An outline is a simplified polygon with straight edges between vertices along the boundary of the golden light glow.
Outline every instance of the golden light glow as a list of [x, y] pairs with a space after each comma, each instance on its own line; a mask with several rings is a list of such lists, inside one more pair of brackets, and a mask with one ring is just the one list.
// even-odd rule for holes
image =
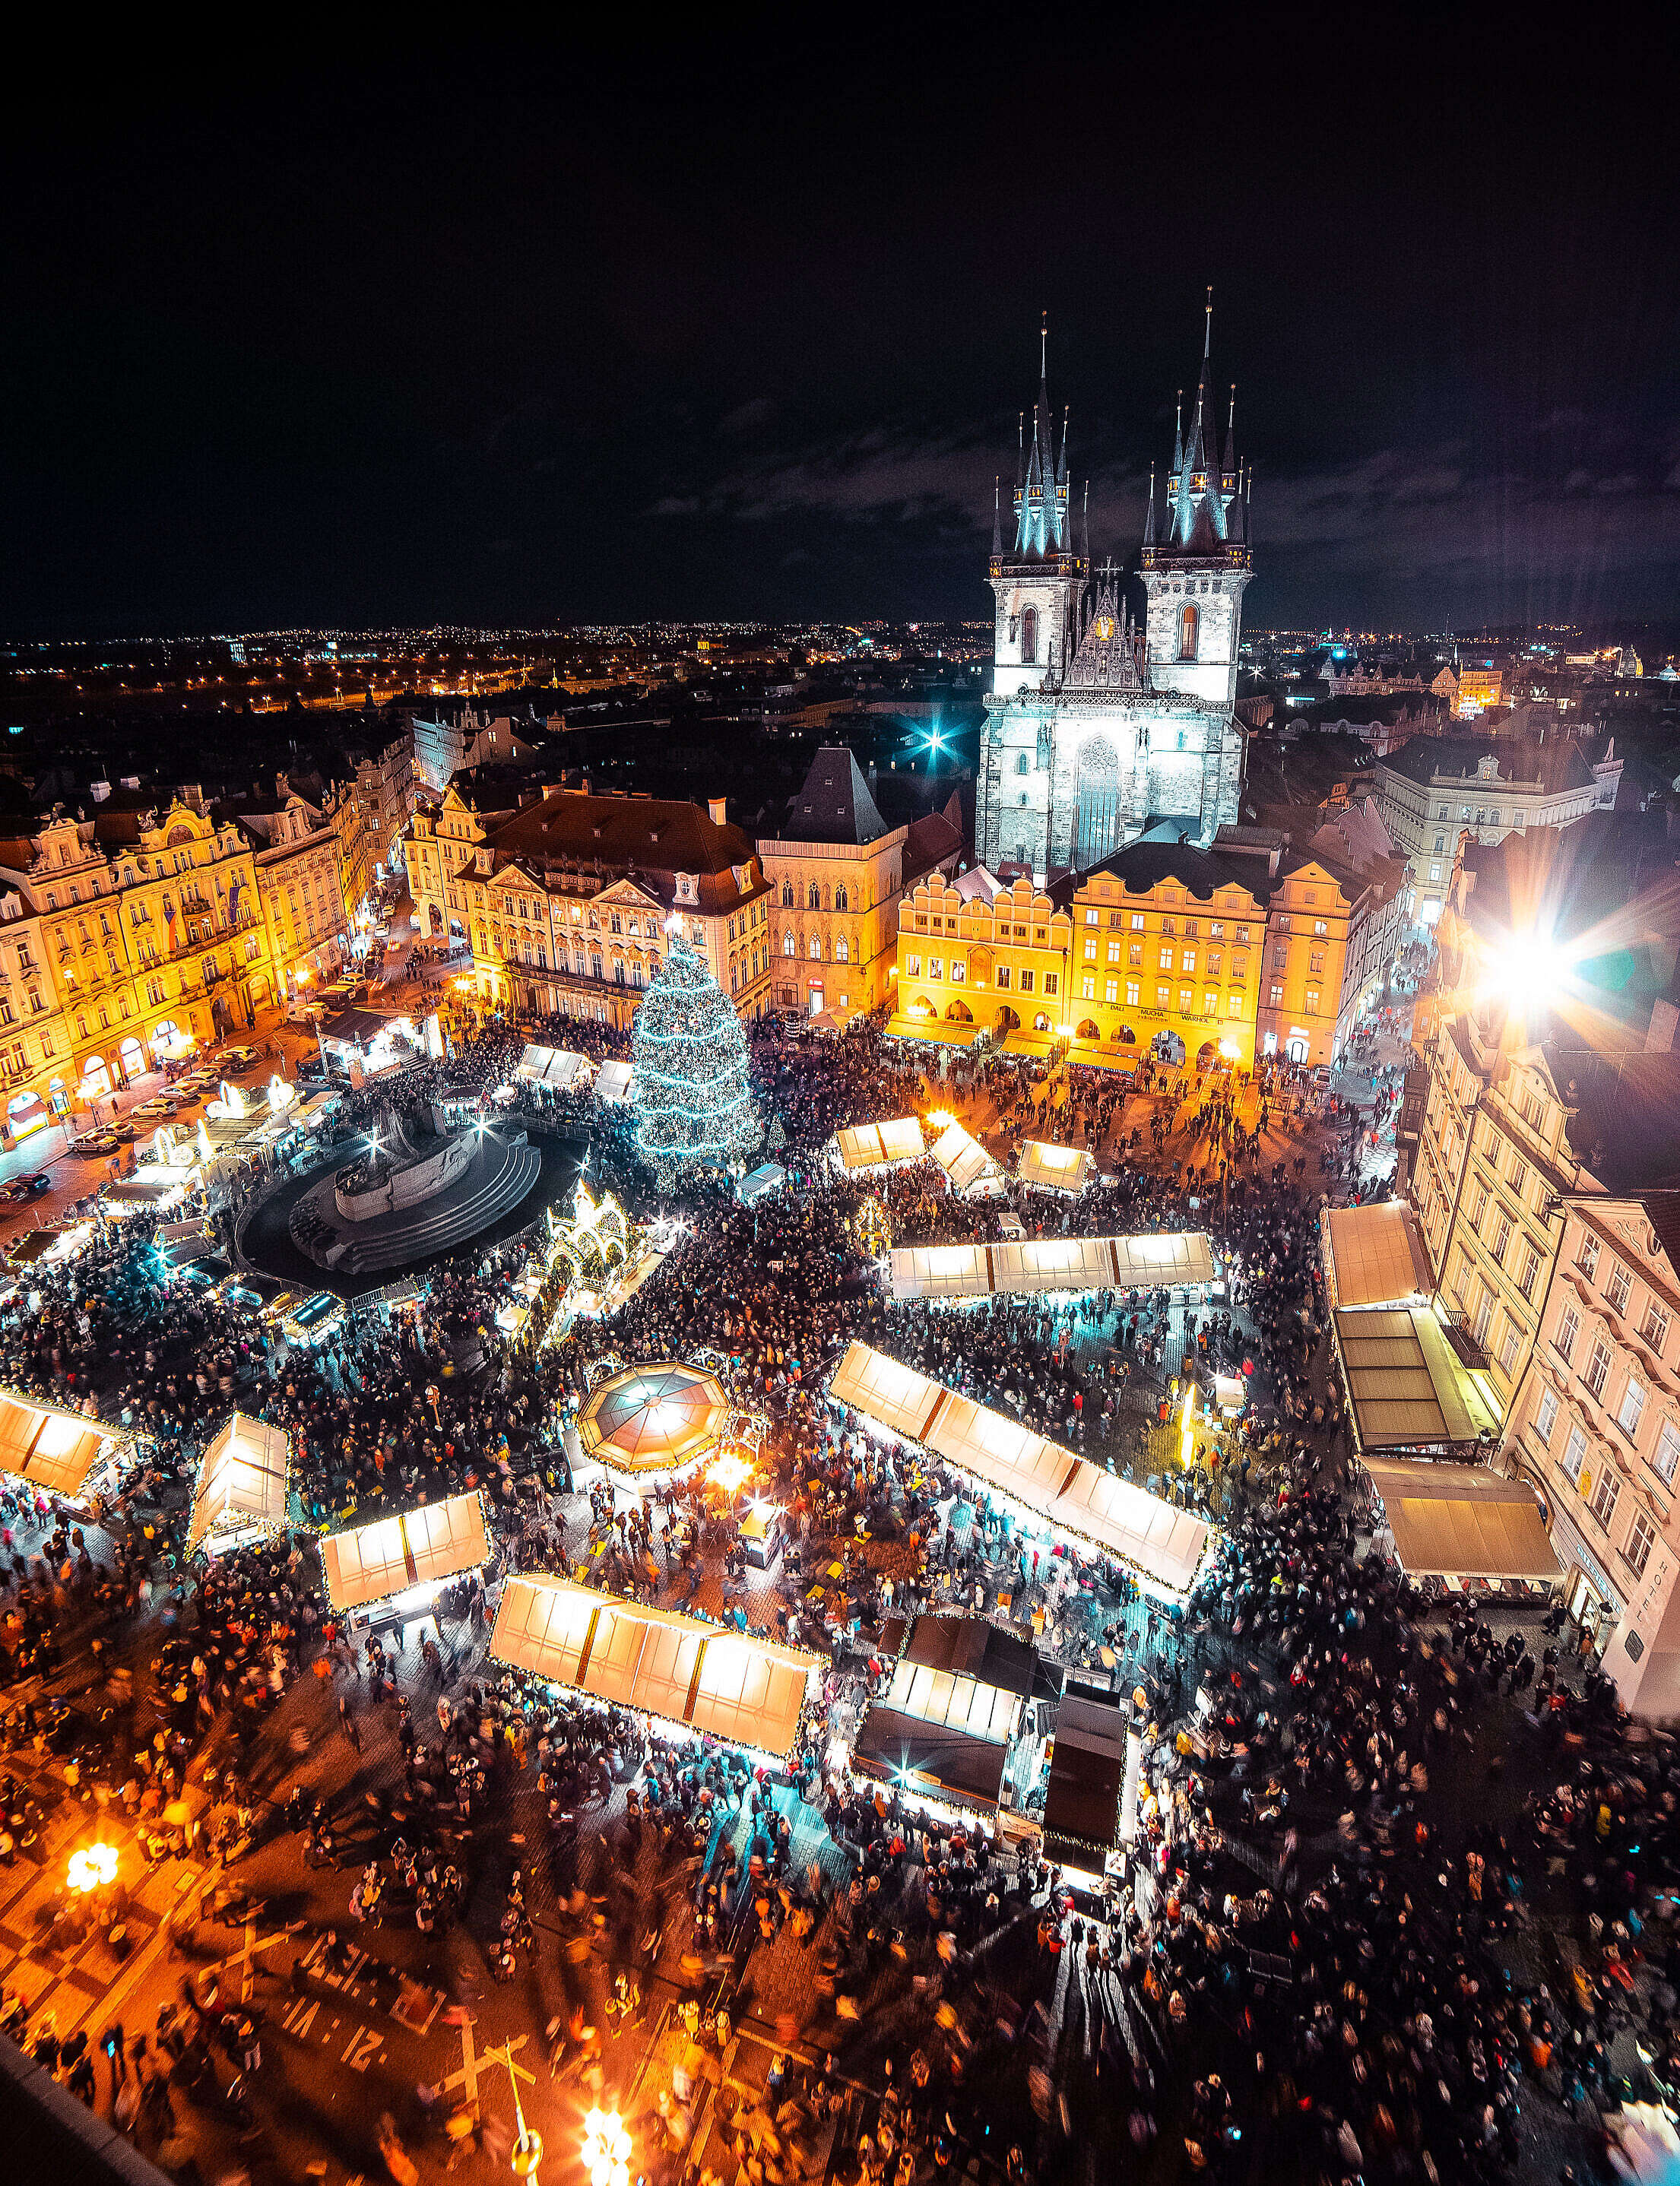
[[631, 2138], [618, 2112], [604, 2113], [593, 2107], [585, 2117], [582, 2155], [582, 2166], [592, 2186], [628, 2186]]
[[925, 1120], [929, 1125], [941, 1132], [958, 1120], [952, 1112], [941, 1109], [928, 1112]]
[[707, 1473], [707, 1480], [732, 1494], [737, 1493], [752, 1476], [753, 1466], [737, 1453], [724, 1451], [713, 1463]]
[[1192, 1382], [1186, 1392], [1182, 1415], [1181, 1464], [1188, 1470], [1193, 1460], [1194, 1448], [1197, 1386]]
[[1239, 1043], [1233, 1040], [1227, 1039], [1221, 1041], [1218, 1051], [1222, 1057], [1228, 1060], [1239, 1060], [1242, 1051]]
[[71, 1855], [68, 1864], [66, 1879], [69, 1888], [79, 1895], [108, 1885], [116, 1878], [119, 1856], [115, 1847], [101, 1843], [76, 1849]]

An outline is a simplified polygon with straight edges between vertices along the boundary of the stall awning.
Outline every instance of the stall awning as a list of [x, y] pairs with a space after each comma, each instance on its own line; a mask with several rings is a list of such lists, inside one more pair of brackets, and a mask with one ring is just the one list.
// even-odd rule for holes
[[1125, 1719], [1115, 1703], [1104, 1704], [1069, 1694], [1058, 1707], [1042, 1823], [1046, 1839], [1068, 1840], [1100, 1857], [1111, 1849], [1115, 1834], [1125, 1760]]
[[235, 1411], [204, 1453], [195, 1483], [186, 1551], [189, 1557], [215, 1535], [271, 1532], [284, 1523], [286, 1508], [289, 1454], [288, 1438], [282, 1428]]
[[786, 1170], [780, 1165], [773, 1162], [762, 1164], [742, 1179], [737, 1187], [737, 1194], [744, 1205], [752, 1206], [761, 1198], [779, 1189], [786, 1182]]
[[534, 1043], [526, 1043], [514, 1073], [516, 1079], [532, 1084], [541, 1084], [555, 1057], [555, 1051], [548, 1046]]
[[1554, 1580], [1560, 1570], [1531, 1487], [1478, 1466], [1367, 1460], [1365, 1468], [1383, 1504], [1398, 1561], [1409, 1574], [1461, 1578]]
[[1216, 1275], [1210, 1242], [1205, 1233], [1164, 1232], [1135, 1236], [1020, 1238], [988, 1245], [966, 1244], [895, 1248], [890, 1258], [894, 1298], [959, 1298], [1211, 1284]]
[[623, 1104], [629, 1100], [632, 1079], [632, 1065], [621, 1060], [611, 1059], [603, 1062], [596, 1078], [594, 1090], [598, 1099], [610, 1105]]
[[1025, 1697], [1033, 1690], [1037, 1665], [1037, 1651], [1029, 1644], [979, 1616], [931, 1614], [919, 1617], [902, 1654], [906, 1663], [964, 1676]]
[[419, 1584], [439, 1582], [476, 1568], [488, 1561], [490, 1551], [480, 1497], [473, 1492], [324, 1537], [320, 1544], [329, 1597], [334, 1609], [345, 1611]]
[[930, 1017], [924, 1017], [913, 1014], [896, 1013], [890, 1018], [885, 1029], [885, 1036], [968, 1048], [973, 1045], [980, 1029], [975, 1023], [948, 1021]]
[[1023, 1142], [1017, 1164], [1017, 1180], [1027, 1186], [1077, 1193], [1082, 1190], [1095, 1167], [1094, 1158], [1087, 1150], [1029, 1139]]
[[536, 1575], [518, 1575], [506, 1581], [489, 1651], [497, 1661], [612, 1703], [638, 1709], [779, 1757], [790, 1752], [818, 1657], [677, 1613], [643, 1606], [570, 1583]]
[[1323, 1256], [1332, 1308], [1355, 1309], [1401, 1303], [1427, 1296], [1433, 1288], [1422, 1243], [1409, 1208], [1399, 1201], [1376, 1205], [1326, 1209], [1323, 1216], [1324, 1249]]
[[1447, 1449], [1475, 1443], [1481, 1432], [1497, 1433], [1499, 1417], [1474, 1372], [1457, 1358], [1435, 1313], [1422, 1305], [1336, 1311], [1333, 1318], [1336, 1340], [1351, 1397], [1360, 1454], [1424, 1449]]
[[7, 1394], [0, 1394], [0, 1472], [26, 1480], [47, 1493], [76, 1495], [111, 1436], [111, 1431], [82, 1415]]
[[1110, 1049], [1075, 1041], [1070, 1045], [1067, 1059], [1070, 1065], [1129, 1074], [1134, 1073], [1138, 1066], [1138, 1054], [1135, 1049]]
[[889, 1432], [920, 1443], [961, 1470], [1041, 1517], [1052, 1529], [1112, 1554], [1156, 1585], [1178, 1597], [1188, 1592], [1205, 1553], [1209, 1529], [1205, 1522], [1077, 1455], [1006, 1416], [950, 1389], [867, 1345], [853, 1342], [829, 1382], [829, 1395]]
[[917, 1118], [912, 1117], [843, 1127], [835, 1133], [835, 1145], [841, 1167], [848, 1171], [922, 1159], [924, 1149], [921, 1124]]
[[1009, 1032], [1003, 1044], [1003, 1052], [1041, 1059], [1048, 1056], [1054, 1046], [1057, 1036], [1052, 1034], [1031, 1031], [1018, 1029]]
[[1004, 1175], [998, 1163], [960, 1123], [954, 1120], [947, 1126], [931, 1149], [932, 1157], [946, 1174], [954, 1190], [962, 1194], [1001, 1190]]
[[852, 1764], [879, 1780], [896, 1784], [913, 1800], [918, 1790], [958, 1802], [988, 1807], [997, 1806], [1009, 1752], [1008, 1743], [975, 1737], [958, 1729], [944, 1729], [881, 1703], [870, 1706], [854, 1743]]

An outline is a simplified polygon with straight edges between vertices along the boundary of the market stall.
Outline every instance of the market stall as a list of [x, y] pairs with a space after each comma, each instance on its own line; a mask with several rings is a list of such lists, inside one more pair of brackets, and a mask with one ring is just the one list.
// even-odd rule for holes
[[921, 1616], [915, 1620], [884, 1691], [868, 1705], [852, 1747], [851, 1765], [860, 1772], [956, 1807], [986, 1810], [1020, 1807], [1037, 1777], [1042, 1743], [1032, 1694], [1037, 1660], [1033, 1649], [977, 1617]]
[[891, 1168], [923, 1158], [925, 1150], [920, 1120], [914, 1116], [845, 1127], [837, 1131], [831, 1144], [834, 1163], [846, 1174], [881, 1167]]
[[1075, 1195], [1081, 1191], [1096, 1168], [1094, 1157], [1087, 1150], [1029, 1139], [1023, 1142], [1017, 1162], [1017, 1180], [1031, 1188]]
[[1414, 1578], [1438, 1577], [1460, 1585], [1502, 1583], [1513, 1579], [1550, 1587], [1560, 1578], [1560, 1567], [1532, 1487], [1520, 1479], [1508, 1478], [1483, 1466], [1421, 1461], [1384, 1461], [1367, 1458], [1362, 1467], [1372, 1497], [1369, 1511], [1375, 1546]]
[[947, 1124], [931, 1149], [931, 1157], [944, 1173], [952, 1190], [960, 1197], [973, 1198], [1001, 1197], [1007, 1182], [1002, 1168], [980, 1142], [954, 1118]]
[[642, 1606], [569, 1581], [521, 1573], [505, 1582], [489, 1651], [493, 1659], [552, 1683], [647, 1713], [686, 1733], [695, 1730], [756, 1750], [780, 1763], [794, 1750], [805, 1705], [823, 1665], [819, 1656], [676, 1612]]
[[381, 1603], [390, 1613], [400, 1616], [422, 1613], [445, 1583], [488, 1562], [491, 1552], [480, 1494], [470, 1492], [324, 1536], [320, 1547], [329, 1597], [334, 1610], [341, 1612]]
[[602, 1063], [595, 1080], [594, 1090], [598, 1100], [608, 1105], [622, 1105], [631, 1099], [632, 1068], [630, 1063], [616, 1059], [610, 1059]]
[[1205, 1292], [1217, 1275], [1210, 1240], [1205, 1233], [1163, 1232], [1115, 1237], [1070, 1236], [1005, 1238], [992, 1244], [969, 1243], [898, 1248], [890, 1256], [893, 1297], [946, 1299], [1171, 1287]]
[[81, 1415], [8, 1393], [0, 1393], [0, 1472], [47, 1493], [74, 1497], [79, 1495], [96, 1467], [128, 1444], [121, 1431]]
[[199, 1464], [194, 1487], [186, 1550], [188, 1557], [201, 1550], [211, 1557], [278, 1532], [286, 1522], [289, 1443], [284, 1429], [236, 1410], [208, 1446]]
[[1089, 1887], [1098, 1887], [1115, 1859], [1127, 1750], [1127, 1715], [1115, 1696], [1092, 1690], [1069, 1690], [1057, 1707], [1042, 1819], [1043, 1857], [1060, 1864], [1068, 1878]]

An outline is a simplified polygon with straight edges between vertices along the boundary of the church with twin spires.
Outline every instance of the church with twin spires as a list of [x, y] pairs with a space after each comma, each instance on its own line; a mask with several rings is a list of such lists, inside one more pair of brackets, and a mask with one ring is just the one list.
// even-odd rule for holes
[[1245, 737], [1233, 714], [1243, 597], [1250, 578], [1250, 475], [1239, 468], [1234, 445], [1234, 390], [1222, 455], [1211, 373], [1211, 297], [1200, 372], [1187, 436], [1182, 404], [1164, 506], [1159, 512], [1153, 468], [1139, 569], [1148, 605], [1141, 624], [1130, 614], [1122, 575], [1110, 563], [1093, 573], [1082, 506], [1076, 539], [1068, 472], [1066, 418], [1056, 452], [1042, 338], [1040, 386], [1029, 440], [1024, 426], [1013, 506], [1014, 545], [1007, 548], [999, 493], [988, 573], [995, 597], [994, 675], [981, 740], [975, 828], [978, 858], [994, 871], [1012, 863], [1042, 879], [1054, 871], [1089, 869], [1161, 820], [1203, 844], [1239, 816]]

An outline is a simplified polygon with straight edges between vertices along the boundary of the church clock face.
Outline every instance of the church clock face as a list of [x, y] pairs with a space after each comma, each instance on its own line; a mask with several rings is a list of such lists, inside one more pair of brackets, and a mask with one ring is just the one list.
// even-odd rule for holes
[[1105, 643], [1110, 642], [1115, 635], [1115, 625], [1114, 617], [1104, 613], [1097, 617], [1095, 625], [1096, 635], [1099, 641]]

